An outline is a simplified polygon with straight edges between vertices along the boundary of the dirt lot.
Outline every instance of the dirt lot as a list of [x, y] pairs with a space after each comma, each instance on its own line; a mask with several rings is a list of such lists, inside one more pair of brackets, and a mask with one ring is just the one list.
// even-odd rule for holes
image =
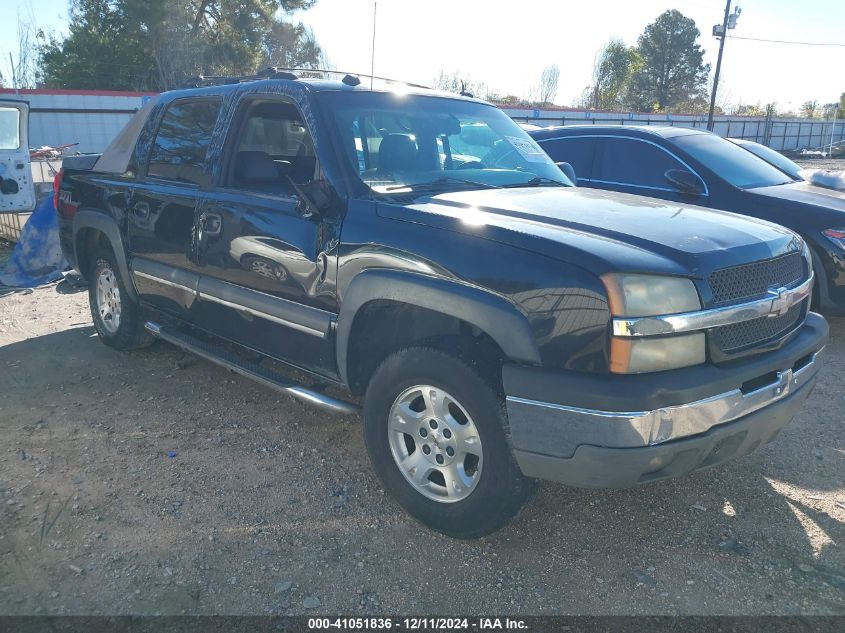
[[792, 160], [804, 168], [811, 169], [841, 170], [845, 170], [845, 158], [800, 158], [792, 157]]
[[358, 420], [321, 414], [163, 344], [136, 353], [119, 353], [99, 343], [90, 324], [86, 294], [59, 285], [0, 297], [0, 607], [0, 613], [243, 614], [325, 612], [357, 613], [802, 614], [845, 614], [845, 319], [835, 320], [819, 385], [801, 415], [773, 444], [738, 462], [679, 480], [623, 491], [586, 491], [545, 484], [510, 527], [476, 542], [457, 542], [423, 529], [385, 497], [369, 469]]

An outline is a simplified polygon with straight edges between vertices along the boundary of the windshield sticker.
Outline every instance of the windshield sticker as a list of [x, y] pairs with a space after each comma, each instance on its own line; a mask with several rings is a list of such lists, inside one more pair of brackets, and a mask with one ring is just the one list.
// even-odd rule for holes
[[527, 162], [550, 162], [550, 160], [543, 150], [533, 140], [518, 137], [506, 136], [506, 138], [510, 143], [520, 154]]

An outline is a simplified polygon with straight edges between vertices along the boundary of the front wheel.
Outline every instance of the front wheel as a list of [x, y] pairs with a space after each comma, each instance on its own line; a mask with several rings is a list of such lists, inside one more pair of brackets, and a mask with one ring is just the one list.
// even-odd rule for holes
[[365, 440], [372, 463], [386, 490], [413, 516], [429, 527], [456, 538], [475, 538], [499, 529], [519, 510], [529, 492], [529, 483], [521, 474], [513, 459], [506, 437], [506, 420], [501, 399], [479, 373], [467, 362], [437, 349], [420, 347], [402, 350], [388, 357], [374, 373], [367, 390], [364, 409]]

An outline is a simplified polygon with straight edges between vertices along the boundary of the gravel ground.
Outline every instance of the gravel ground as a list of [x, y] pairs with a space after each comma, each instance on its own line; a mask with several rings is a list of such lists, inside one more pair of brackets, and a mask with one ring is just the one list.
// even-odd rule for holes
[[845, 170], [845, 158], [833, 158], [827, 159], [819, 158], [815, 159], [799, 158], [792, 157], [792, 160], [803, 168], [814, 169], [839, 170]]
[[0, 603], [0, 614], [223, 614], [378, 613], [661, 614], [845, 614], [845, 399], [845, 319], [832, 320], [832, 335], [817, 389], [797, 419], [774, 443], [737, 462], [681, 479], [623, 491], [590, 491], [545, 484], [514, 522], [496, 534], [474, 542], [454, 541], [420, 527], [383, 494], [368, 465], [358, 419], [324, 415], [162, 343], [140, 352], [119, 353], [99, 343], [90, 323], [86, 294], [59, 285], [0, 297]]

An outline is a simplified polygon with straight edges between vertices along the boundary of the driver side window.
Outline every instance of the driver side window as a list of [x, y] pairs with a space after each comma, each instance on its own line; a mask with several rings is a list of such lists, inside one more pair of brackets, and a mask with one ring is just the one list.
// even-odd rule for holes
[[292, 194], [295, 190], [294, 184], [306, 184], [314, 179], [317, 166], [313, 140], [297, 108], [291, 103], [266, 101], [247, 103], [240, 107], [246, 108], [246, 115], [240, 124], [227, 180], [227, 187], [267, 193]]

